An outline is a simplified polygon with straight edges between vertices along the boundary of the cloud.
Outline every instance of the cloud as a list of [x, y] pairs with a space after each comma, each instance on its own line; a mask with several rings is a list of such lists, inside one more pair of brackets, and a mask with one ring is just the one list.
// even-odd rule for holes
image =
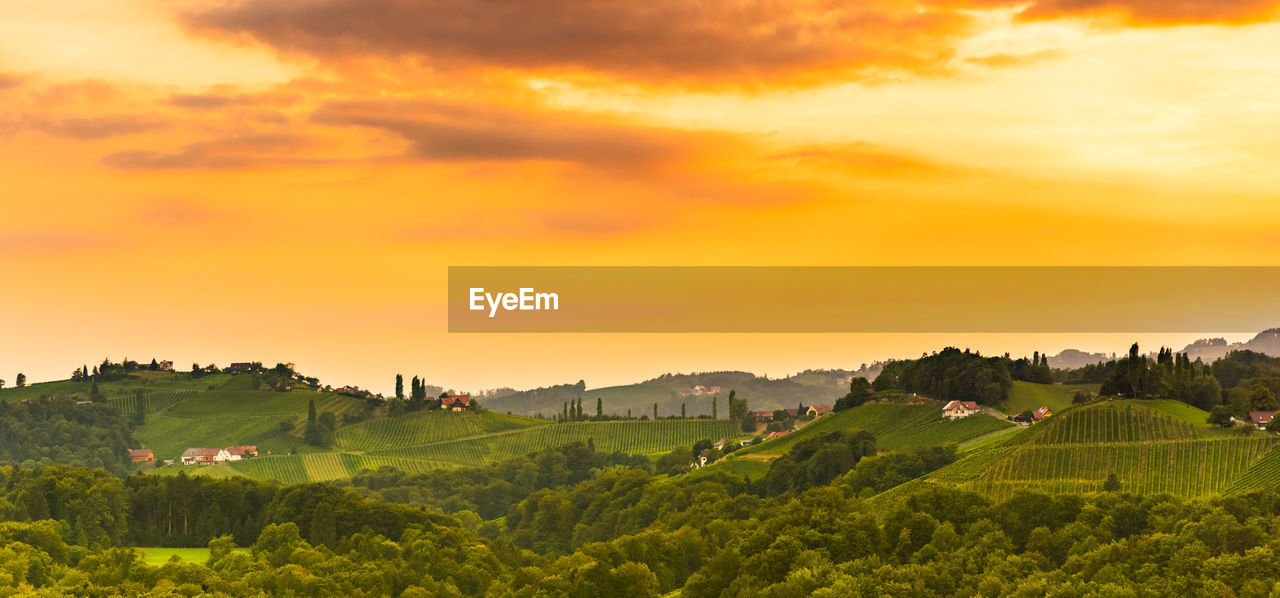
[[1016, 18], [1026, 21], [1084, 17], [1110, 18], [1131, 26], [1150, 26], [1200, 24], [1242, 25], [1270, 21], [1276, 19], [1280, 10], [1280, 0], [1033, 0], [1029, 3], [1025, 0], [930, 0], [934, 6], [955, 9], [1021, 8]]
[[24, 79], [18, 75], [5, 73], [0, 73], [0, 90], [3, 90], [17, 87], [23, 84]]
[[212, 93], [184, 94], [180, 93], [171, 95], [165, 103], [177, 107], [198, 110], [213, 110], [235, 105], [243, 105], [252, 103], [252, 97], [245, 95]]
[[432, 68], [488, 67], [526, 71], [569, 71], [656, 84], [731, 85], [780, 81], [825, 83], [833, 79], [876, 79], [888, 72], [937, 72], [953, 57], [953, 42], [968, 30], [972, 18], [960, 12], [925, 10], [911, 0], [815, 0], [796, 4], [769, 0], [723, 1], [653, 0], [637, 3], [612, 0], [544, 0], [536, 2], [507, 2], [488, 0], [238, 0], [182, 13], [178, 17], [193, 30], [216, 35], [254, 39], [282, 51], [339, 60], [351, 57], [417, 58]]
[[38, 116], [28, 116], [17, 123], [17, 128], [38, 130], [54, 136], [82, 140], [95, 140], [139, 133], [168, 127], [168, 123], [151, 117], [132, 115], [110, 115], [94, 117], [72, 117], [62, 118]]
[[152, 151], [129, 151], [114, 153], [103, 158], [103, 164], [118, 169], [168, 170], [173, 169], [232, 169], [271, 165], [311, 162], [315, 161], [298, 158], [297, 153], [310, 145], [308, 137], [296, 135], [247, 135], [188, 144], [177, 151], [169, 153]]
[[864, 142], [856, 142], [847, 144], [811, 146], [772, 156], [773, 160], [794, 161], [817, 166], [833, 174], [850, 174], [862, 177], [901, 177], [919, 179], [954, 175], [962, 173], [958, 168]]
[[1060, 50], [1054, 49], [1047, 49], [1034, 52], [1018, 54], [999, 53], [990, 55], [968, 57], [964, 60], [970, 63], [992, 67], [1008, 67], [1026, 65], [1062, 57], [1064, 53]]
[[505, 162], [527, 160], [546, 160], [609, 168], [650, 168], [686, 157], [701, 143], [692, 133], [595, 120], [576, 114], [544, 110], [527, 111], [428, 99], [329, 102], [313, 113], [312, 121], [328, 125], [369, 127], [391, 132], [411, 143], [405, 158], [443, 162]]

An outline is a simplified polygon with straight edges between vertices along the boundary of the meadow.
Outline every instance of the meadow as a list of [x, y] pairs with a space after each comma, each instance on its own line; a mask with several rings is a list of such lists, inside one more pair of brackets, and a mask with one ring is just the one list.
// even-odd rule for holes
[[978, 414], [952, 421], [941, 417], [942, 404], [912, 405], [890, 403], [865, 405], [823, 417], [784, 437], [740, 450], [744, 454], [779, 455], [788, 452], [797, 442], [826, 432], [856, 429], [868, 431], [875, 435], [877, 449], [887, 451], [963, 442], [1009, 428], [1014, 428], [1014, 424], [985, 414]]

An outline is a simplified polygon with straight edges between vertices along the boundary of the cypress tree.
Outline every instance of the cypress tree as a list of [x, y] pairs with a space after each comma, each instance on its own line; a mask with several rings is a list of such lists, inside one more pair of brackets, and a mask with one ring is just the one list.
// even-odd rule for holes
[[397, 373], [395, 379], [395, 395], [397, 399], [404, 399], [404, 383], [402, 374]]
[[653, 406], [653, 419], [656, 421], [658, 418], [658, 404], [655, 402]]
[[597, 418], [603, 418], [602, 405], [602, 398], [598, 396], [597, 400], [596, 413]]

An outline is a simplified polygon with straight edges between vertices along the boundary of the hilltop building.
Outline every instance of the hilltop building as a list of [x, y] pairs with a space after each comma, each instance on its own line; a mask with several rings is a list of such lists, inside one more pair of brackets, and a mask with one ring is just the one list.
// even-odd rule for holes
[[969, 416], [980, 412], [980, 408], [976, 402], [968, 401], [953, 401], [947, 403], [943, 408], [942, 415], [952, 420]]

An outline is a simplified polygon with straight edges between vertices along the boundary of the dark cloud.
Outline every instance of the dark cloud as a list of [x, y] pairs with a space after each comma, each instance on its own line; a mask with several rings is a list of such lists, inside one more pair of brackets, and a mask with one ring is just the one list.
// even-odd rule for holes
[[171, 153], [148, 151], [130, 151], [114, 153], [103, 158], [102, 162], [108, 166], [121, 169], [144, 169], [155, 170], [178, 169], [231, 169], [305, 162], [296, 155], [310, 144], [306, 137], [291, 135], [250, 135], [193, 143]]
[[592, 120], [574, 114], [545, 111], [524, 111], [430, 100], [375, 100], [371, 101], [331, 102], [321, 107], [312, 117], [313, 121], [329, 125], [370, 127], [391, 132], [410, 142], [407, 158], [444, 162], [457, 161], [487, 162], [492, 161], [548, 160], [611, 168], [646, 168], [683, 158], [702, 143], [691, 133]]
[[571, 70], [653, 83], [740, 84], [752, 82], [879, 78], [887, 72], [925, 72], [939, 69], [954, 54], [952, 42], [969, 28], [970, 17], [958, 12], [921, 10], [915, 2], [899, 0], [818, 0], [799, 4], [769, 0], [723, 1], [653, 0], [632, 3], [613, 0], [548, 0], [526, 1], [462, 0], [238, 0], [179, 15], [185, 24], [199, 32], [255, 39], [285, 52], [302, 53], [334, 60], [352, 56], [415, 57], [436, 68], [483, 66], [524, 70]]

